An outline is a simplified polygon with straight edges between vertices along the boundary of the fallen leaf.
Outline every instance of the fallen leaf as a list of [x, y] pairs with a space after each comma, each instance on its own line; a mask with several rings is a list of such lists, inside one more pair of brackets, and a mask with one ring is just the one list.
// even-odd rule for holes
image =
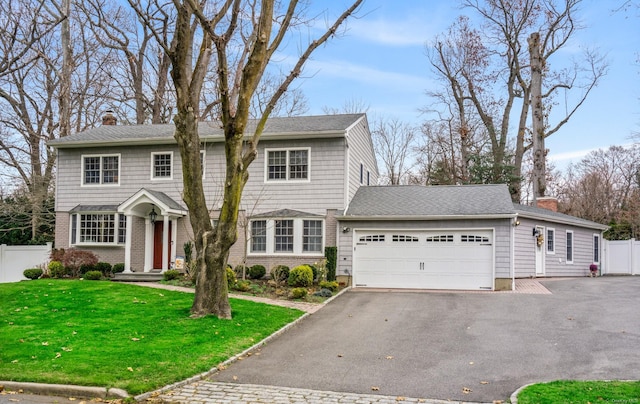
[[42, 342], [43, 347], [44, 346], [48, 346], [49, 344], [49, 343], [45, 341], [46, 342]]
[[465, 387], [463, 387], [462, 391], [464, 394], [468, 394], [472, 392], [473, 391], [469, 388]]
[[472, 360], [470, 363], [469, 361], [469, 365], [474, 365], [474, 363]]
[[141, 339], [137, 338], [134, 337], [130, 339], [133, 341], [138, 341]]
[[396, 401], [402, 401], [406, 400], [406, 398], [401, 396], [398, 396], [396, 399]]
[[10, 322], [7, 324], [12, 325], [14, 324], [14, 322]]
[[24, 339], [20, 339], [20, 342], [23, 343], [25, 342]]
[[55, 358], [54, 359], [60, 358], [61, 357], [61, 353], [57, 352]]
[[14, 364], [19, 362], [17, 361], [19, 360], [12, 360], [11, 363], [15, 363]]
[[160, 293], [159, 295], [162, 297], [164, 297], [164, 294]]
[[571, 317], [567, 317], [568, 320], [573, 320], [575, 319]]
[[72, 335], [76, 335], [77, 333], [78, 332], [74, 331], [73, 330]]
[[72, 350], [72, 348], [64, 347], [61, 348], [61, 349], [66, 352], [71, 352]]
[[238, 378], [235, 374], [233, 377], [234, 382], [235, 381], [239, 379]]
[[487, 381], [481, 381], [480, 384], [485, 385], [490, 383]]
[[337, 357], [341, 357], [340, 358], [344, 356], [342, 354], [338, 354]]
[[131, 372], [133, 372], [133, 368], [131, 367], [127, 367], [127, 370]]
[[395, 357], [391, 356], [386, 356], [386, 359], [389, 360], [393, 359]]
[[371, 389], [373, 391], [379, 391], [379, 387], [377, 386], [372, 386]]
[[76, 398], [72, 397], [67, 398], [70, 400], [68, 401], [76, 401]]
[[226, 367], [226, 366], [222, 364], [219, 364], [217, 367], [218, 370], [221, 371], [227, 368]]

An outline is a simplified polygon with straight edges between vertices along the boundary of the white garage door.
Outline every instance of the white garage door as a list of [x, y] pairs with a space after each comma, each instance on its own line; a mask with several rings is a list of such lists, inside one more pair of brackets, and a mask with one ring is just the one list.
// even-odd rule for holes
[[467, 230], [407, 231], [354, 231], [354, 237], [356, 238], [354, 256], [353, 274], [355, 287], [392, 288], [487, 290], [493, 290], [493, 264], [494, 260], [493, 231], [472, 229]]

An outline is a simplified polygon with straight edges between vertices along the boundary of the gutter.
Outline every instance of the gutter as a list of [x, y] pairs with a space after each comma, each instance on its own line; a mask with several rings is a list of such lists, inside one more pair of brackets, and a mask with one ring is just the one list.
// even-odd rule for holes
[[519, 214], [521, 217], [549, 222], [565, 224], [580, 227], [591, 229], [595, 229], [603, 231], [607, 230], [609, 226], [600, 224], [595, 222], [586, 221], [587, 223], [580, 221], [576, 221], [556, 216], [549, 215], [549, 216], [527, 212], [520, 212]]
[[416, 220], [425, 221], [448, 220], [462, 220], [469, 219], [467, 220], [480, 219], [510, 219], [517, 218], [518, 214], [516, 213], [511, 213], [507, 214], [496, 214], [474, 215], [404, 215], [392, 216], [388, 215], [372, 216], [353, 216], [349, 215], [337, 216], [336, 219], [340, 221], [401, 221]]

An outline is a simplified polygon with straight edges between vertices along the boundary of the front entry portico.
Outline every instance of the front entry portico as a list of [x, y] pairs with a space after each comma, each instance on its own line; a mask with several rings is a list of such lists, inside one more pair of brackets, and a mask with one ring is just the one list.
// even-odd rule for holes
[[176, 249], [177, 225], [178, 219], [185, 217], [188, 212], [182, 206], [164, 193], [146, 189], [142, 189], [118, 206], [118, 212], [125, 215], [127, 221], [125, 249], [125, 273], [135, 271], [131, 266], [131, 260], [134, 238], [141, 239], [142, 235], [133, 234], [133, 217], [144, 218], [145, 224], [144, 229], [144, 263], [143, 272], [149, 272], [155, 269], [163, 272], [171, 268], [176, 259]]

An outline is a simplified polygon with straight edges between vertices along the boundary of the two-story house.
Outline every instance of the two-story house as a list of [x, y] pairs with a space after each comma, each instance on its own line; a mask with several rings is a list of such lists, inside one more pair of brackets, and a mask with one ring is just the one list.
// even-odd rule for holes
[[[326, 246], [338, 246], [337, 276], [354, 287], [489, 290], [513, 289], [517, 277], [587, 275], [591, 264], [601, 265], [603, 225], [558, 213], [555, 200], [538, 201], [545, 209], [512, 204], [507, 185], [415, 186], [377, 186], [378, 172], [366, 115], [360, 114], [274, 118], [267, 121], [242, 199], [238, 240], [230, 253], [229, 264], [296, 265], [321, 260]], [[115, 126], [115, 118], [107, 115], [103, 126], [51, 142], [58, 152], [56, 200], [56, 248], [76, 247], [93, 250], [104, 262], [125, 262], [125, 271], [147, 272], [171, 268], [192, 236], [188, 210], [182, 200], [183, 186], [180, 155], [173, 137], [174, 125]], [[225, 165], [223, 137], [219, 124], [202, 122], [200, 128], [203, 181], [212, 221], [216, 221], [221, 204]]]
[[[174, 136], [174, 125], [117, 125], [114, 116], [106, 114], [102, 126], [50, 142], [58, 154], [56, 194], [56, 248], [76, 247], [90, 249], [104, 261], [125, 263], [125, 271], [165, 270], [173, 266], [177, 257], [183, 255], [183, 244], [193, 238], [187, 209], [182, 199], [183, 182], [181, 158]], [[378, 172], [366, 116], [362, 114], [270, 118], [259, 143], [258, 156], [252, 164], [242, 200], [238, 241], [231, 251], [229, 262], [234, 265], [244, 262], [250, 265], [259, 263], [268, 268], [280, 264], [289, 266], [317, 261], [324, 256], [324, 246], [337, 246], [337, 215], [345, 209], [359, 186], [378, 183]], [[224, 136], [219, 123], [202, 122], [199, 126], [203, 167], [203, 183], [212, 221], [216, 220], [221, 204], [225, 169]]]

